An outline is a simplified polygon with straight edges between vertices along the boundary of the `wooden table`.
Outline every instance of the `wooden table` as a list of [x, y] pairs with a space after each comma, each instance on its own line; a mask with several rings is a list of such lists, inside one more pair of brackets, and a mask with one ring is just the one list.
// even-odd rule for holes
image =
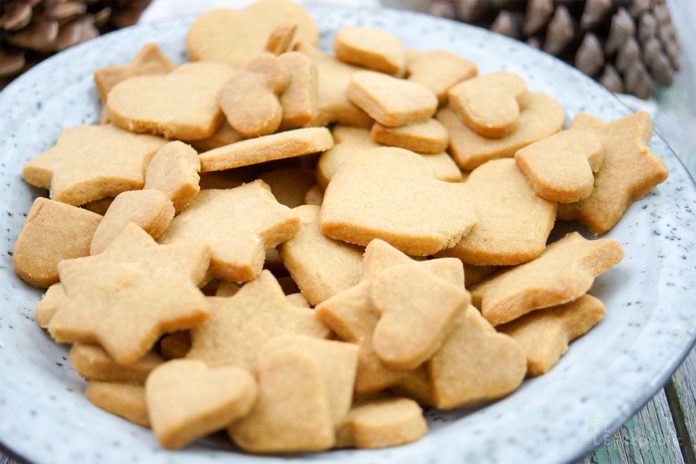
[[[685, 463], [696, 463], [696, 349], [694, 349], [664, 387], [640, 410], [594, 451], [575, 463], [589, 464], [650, 463], [662, 464]], [[690, 22], [696, 15], [696, 1], [668, 0], [683, 49], [682, 66], [672, 87], [658, 91], [657, 98], [658, 109], [654, 121], [655, 130], [666, 140], [688, 168], [692, 176], [696, 176], [696, 32]], [[17, 462], [0, 452], [0, 464], [17, 464]]]

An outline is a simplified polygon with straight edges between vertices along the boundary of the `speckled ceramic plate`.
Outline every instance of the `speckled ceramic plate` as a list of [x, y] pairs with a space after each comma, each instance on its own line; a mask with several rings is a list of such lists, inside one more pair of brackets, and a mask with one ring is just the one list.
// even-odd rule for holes
[[[574, 342], [566, 356], [549, 374], [526, 382], [513, 395], [492, 404], [447, 412], [429, 412], [430, 431], [424, 439], [406, 446], [376, 451], [341, 451], [291, 457], [292, 461], [375, 462], [563, 462], [581, 456], [649, 399], [669, 377], [691, 345], [696, 333], [696, 276], [692, 253], [696, 239], [692, 208], [696, 208], [696, 190], [689, 175], [665, 142], [655, 135], [649, 146], [668, 162], [670, 179], [632, 206], [618, 225], [607, 235], [618, 239], [627, 253], [624, 261], [596, 280], [591, 292], [606, 303], [606, 318], [586, 336]], [[92, 406], [81, 393], [85, 385], [66, 362], [67, 348], [54, 344], [33, 320], [33, 309], [42, 292], [23, 283], [13, 273], [10, 254], [34, 197], [43, 193], [26, 185], [21, 178], [21, 167], [26, 161], [52, 146], [61, 130], [74, 125], [95, 123], [99, 111], [91, 72], [104, 66], [127, 62], [147, 42], [157, 41], [175, 61], [185, 60], [185, 33], [193, 18], [180, 19], [130, 28], [78, 46], [40, 64], [0, 93], [0, 197], [2, 204], [2, 240], [0, 332], [0, 442], [12, 452], [31, 461], [48, 463], [105, 462], [204, 462], [277, 461], [271, 457], [248, 456], [233, 452], [222, 441], [206, 440], [175, 453], [162, 450], [149, 430], [125, 422]], [[318, 7], [310, 9], [322, 33], [322, 46], [327, 50], [336, 28], [349, 25], [374, 26], [398, 35], [407, 46], [423, 50], [448, 49], [476, 62], [483, 73], [506, 68], [524, 76], [530, 89], [547, 93], [562, 102], [569, 118], [581, 110], [611, 121], [630, 112], [599, 85], [556, 59], [516, 42], [473, 27], [412, 13], [384, 10], [359, 10]]]

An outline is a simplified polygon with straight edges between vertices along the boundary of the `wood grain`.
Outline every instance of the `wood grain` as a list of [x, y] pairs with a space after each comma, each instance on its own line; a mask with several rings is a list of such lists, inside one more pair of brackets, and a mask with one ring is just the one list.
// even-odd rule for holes
[[692, 351], [674, 375], [665, 388], [680, 439], [680, 447], [686, 462], [696, 462], [696, 449], [693, 444], [696, 444], [696, 351]]

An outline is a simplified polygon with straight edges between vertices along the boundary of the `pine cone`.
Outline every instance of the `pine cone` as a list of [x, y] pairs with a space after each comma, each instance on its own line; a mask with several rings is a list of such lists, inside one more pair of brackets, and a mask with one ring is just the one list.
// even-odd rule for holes
[[647, 99], [652, 96], [656, 85], [669, 86], [673, 82], [675, 73], [679, 68], [679, 46], [669, 10], [664, 0], [436, 0], [431, 2], [431, 13], [478, 25], [520, 40], [561, 58], [597, 80], [614, 92], [628, 92]]
[[150, 0], [1, 0], [0, 5], [0, 89], [15, 76], [52, 54], [111, 30], [129, 25], [134, 24]]

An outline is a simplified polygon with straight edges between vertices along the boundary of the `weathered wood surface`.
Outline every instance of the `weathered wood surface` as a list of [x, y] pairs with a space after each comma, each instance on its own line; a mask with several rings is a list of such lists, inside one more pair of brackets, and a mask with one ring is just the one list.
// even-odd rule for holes
[[680, 437], [680, 446], [686, 463], [696, 463], [696, 411], [696, 350], [693, 350], [677, 371], [665, 388], [668, 399], [672, 408], [672, 412]]

